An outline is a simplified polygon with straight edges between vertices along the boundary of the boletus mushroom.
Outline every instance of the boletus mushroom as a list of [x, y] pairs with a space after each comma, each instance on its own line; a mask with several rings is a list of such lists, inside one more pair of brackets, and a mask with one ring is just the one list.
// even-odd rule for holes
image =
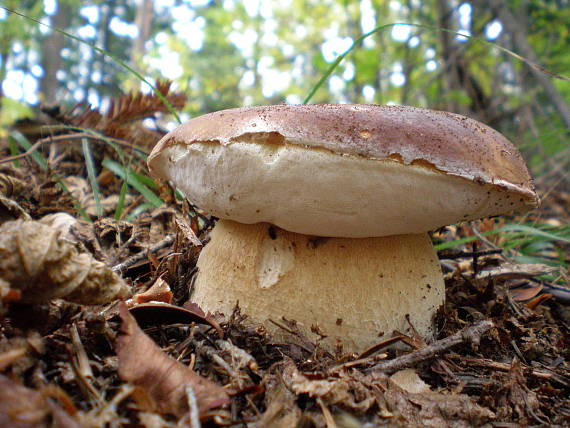
[[193, 300], [205, 310], [230, 313], [238, 300], [243, 312], [260, 321], [293, 319], [306, 331], [316, 324], [332, 346], [340, 340], [348, 350], [361, 351], [378, 342], [381, 332], [407, 331], [406, 314], [421, 335], [433, 334], [435, 312], [444, 302], [444, 285], [438, 259], [427, 232], [453, 223], [537, 207], [538, 198], [521, 155], [505, 137], [482, 123], [456, 114], [411, 107], [344, 104], [340, 105], [270, 106], [225, 110], [194, 118], [166, 135], [153, 150], [148, 161], [151, 173], [174, 184], [192, 203], [219, 219], [210, 235], [211, 239], [199, 256]]

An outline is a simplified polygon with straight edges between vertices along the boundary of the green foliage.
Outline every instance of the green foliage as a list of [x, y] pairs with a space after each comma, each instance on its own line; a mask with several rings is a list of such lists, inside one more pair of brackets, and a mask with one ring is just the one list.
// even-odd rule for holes
[[110, 170], [122, 179], [129, 185], [136, 189], [138, 193], [144, 196], [147, 201], [155, 207], [159, 207], [165, 203], [146, 185], [151, 181], [147, 176], [136, 173], [129, 167], [110, 159], [104, 159], [102, 163], [103, 166]]
[[23, 103], [3, 96], [0, 100], [0, 117], [0, 138], [5, 138], [8, 134], [7, 130], [16, 120], [21, 119], [29, 118], [33, 117], [33, 111], [29, 105]]
[[[570, 244], [570, 226], [558, 227], [543, 225], [537, 225], [520, 223], [511, 223], [486, 232], [481, 232], [480, 236], [487, 237], [498, 235], [501, 237], [501, 248], [508, 254], [512, 251], [514, 260], [520, 263], [541, 263], [556, 266], [570, 267], [566, 261], [564, 252], [561, 246]], [[460, 246], [479, 240], [479, 236], [468, 236], [454, 241], [435, 243], [434, 247], [438, 251]], [[557, 257], [552, 258], [552, 254], [557, 254]]]
[[103, 213], [101, 202], [101, 192], [100, 192], [97, 180], [97, 174], [95, 168], [95, 163], [89, 142], [86, 138], [82, 138], [82, 148], [89, 181], [92, 191], [96, 205], [96, 211], [98, 217], [102, 217]]

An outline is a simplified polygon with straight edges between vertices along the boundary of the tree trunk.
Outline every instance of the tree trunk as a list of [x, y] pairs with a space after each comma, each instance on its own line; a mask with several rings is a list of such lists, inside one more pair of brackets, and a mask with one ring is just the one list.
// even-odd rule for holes
[[153, 4], [152, 0], [138, 0], [136, 8], [135, 24], [138, 30], [138, 35], [133, 44], [133, 48], [130, 60], [132, 66], [136, 66], [139, 61], [144, 57], [145, 52], [145, 45], [151, 34], [153, 15]]
[[[518, 53], [533, 63], [538, 64], [538, 59], [532, 47], [528, 42], [525, 36], [524, 28], [519, 23], [506, 4], [502, 1], [493, 0], [488, 2], [489, 6], [494, 10], [505, 29], [509, 34]], [[564, 98], [552, 83], [548, 76], [532, 66], [528, 66], [528, 70], [542, 87], [548, 97], [556, 109], [566, 127], [570, 128], [570, 107]]]
[[[462, 114], [467, 114], [467, 110], [452, 98], [451, 93], [461, 91], [460, 77], [458, 74], [458, 66], [457, 61], [458, 57], [457, 48], [454, 44], [453, 39], [453, 35], [447, 32], [440, 31], [439, 35], [441, 46], [441, 56], [443, 60], [445, 97], [447, 98], [445, 109], [454, 112]], [[453, 29], [451, 17], [452, 13], [446, 0], [437, 0], [438, 23], [439, 27], [447, 29]]]
[[[58, 84], [57, 77], [57, 73], [61, 66], [61, 52], [65, 44], [65, 39], [63, 35], [53, 30], [46, 39], [41, 51], [42, 53], [41, 64], [43, 71], [43, 75], [40, 81], [40, 97], [42, 104], [51, 105], [56, 102]], [[57, 12], [51, 17], [50, 24], [55, 27], [61, 29], [65, 29], [70, 25], [72, 12], [72, 8], [69, 2], [59, 1], [57, 5]]]

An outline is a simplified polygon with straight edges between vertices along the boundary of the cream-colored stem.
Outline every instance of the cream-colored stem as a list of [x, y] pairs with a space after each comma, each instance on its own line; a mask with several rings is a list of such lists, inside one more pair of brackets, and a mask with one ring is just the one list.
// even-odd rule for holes
[[433, 334], [433, 315], [444, 300], [444, 285], [437, 257], [427, 234], [357, 239], [312, 237], [289, 232], [267, 224], [246, 225], [221, 219], [211, 232], [211, 239], [200, 255], [198, 262], [199, 271], [192, 300], [208, 311], [219, 311], [229, 315], [238, 300], [243, 313], [259, 321], [287, 319], [294, 319], [308, 330], [315, 323], [327, 336], [327, 346], [342, 342], [346, 350], [359, 352], [379, 342], [381, 332], [391, 334], [394, 329], [409, 331], [405, 316], [409, 314], [413, 325], [423, 335]]

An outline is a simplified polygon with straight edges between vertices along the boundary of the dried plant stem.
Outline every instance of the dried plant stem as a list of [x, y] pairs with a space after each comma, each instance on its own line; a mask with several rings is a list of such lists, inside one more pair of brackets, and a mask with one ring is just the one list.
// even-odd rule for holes
[[[453, 359], [458, 359], [462, 362], [472, 366], [476, 366], [488, 368], [494, 370], [505, 372], [509, 372], [512, 368], [511, 363], [505, 363], [479, 358], [463, 356], [452, 356]], [[570, 380], [561, 376], [558, 374], [547, 369], [540, 369], [532, 368], [527, 372], [534, 377], [544, 380], [554, 381], [567, 387], [570, 386]]]
[[189, 412], [190, 424], [191, 428], [201, 428], [200, 417], [199, 419], [200, 414], [198, 406], [197, 399], [192, 386], [188, 384], [185, 388], [187, 400], [189, 408]]
[[95, 141], [101, 141], [105, 143], [107, 142], [104, 140], [110, 141], [120, 146], [137, 150], [146, 155], [146, 152], [130, 143], [119, 139], [105, 136], [105, 140], [88, 133], [73, 133], [75, 134], [70, 134], [51, 136], [37, 140], [26, 152], [17, 155], [6, 157], [0, 160], [0, 164], [16, 161], [27, 157], [39, 149], [42, 145], [61, 142], [77, 140], [80, 142], [83, 139], [89, 139]]
[[112, 271], [116, 273], [121, 274], [129, 268], [139, 262], [143, 260], [147, 257], [148, 253], [152, 253], [157, 251], [170, 245], [175, 241], [176, 235], [172, 234], [174, 235], [169, 235], [145, 251], [143, 251], [134, 255], [123, 262], [112, 267]]
[[479, 343], [481, 335], [491, 329], [494, 325], [491, 321], [485, 320], [477, 323], [470, 327], [464, 329], [444, 339], [439, 340], [434, 343], [416, 351], [376, 365], [367, 370], [369, 372], [376, 372], [393, 373], [400, 370], [416, 366], [417, 364], [435, 356], [458, 344], [466, 342], [470, 342], [475, 345]]

